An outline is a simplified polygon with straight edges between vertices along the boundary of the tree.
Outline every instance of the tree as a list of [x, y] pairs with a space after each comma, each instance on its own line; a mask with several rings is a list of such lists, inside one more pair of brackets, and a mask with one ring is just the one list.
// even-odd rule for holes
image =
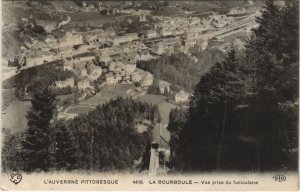
[[147, 91], [148, 94], [151, 94], [160, 95], [159, 80], [155, 78], [152, 85], [150, 86], [149, 87]]
[[134, 82], [134, 86], [136, 87], [140, 87], [141, 85], [141, 83], [139, 82]]
[[[108, 103], [103, 105], [99, 105], [96, 109], [87, 114], [83, 114], [69, 121], [66, 126], [66, 129], [71, 131], [75, 138], [76, 154], [76, 167], [83, 170], [100, 171], [129, 170], [134, 168], [134, 161], [139, 159], [143, 154], [147, 145], [150, 141], [150, 132], [152, 128], [152, 123], [157, 123], [161, 120], [158, 107], [153, 105], [133, 100], [129, 98], [120, 98], [112, 100]], [[142, 133], [138, 132], [136, 126], [140, 120], [142, 122], [146, 121], [147, 130]]]
[[185, 110], [182, 108], [174, 108], [176, 109], [171, 109], [171, 111], [169, 117], [170, 120], [168, 125], [167, 129], [170, 133], [170, 142], [169, 140], [170, 146], [170, 165], [171, 167], [176, 166], [176, 164], [175, 159], [176, 161], [175, 153], [177, 150], [179, 146], [179, 136], [181, 132], [185, 125], [186, 121], [186, 110]]
[[[298, 1], [292, 1], [286, 2], [284, 7], [280, 8], [274, 5], [272, 1], [268, 1], [263, 11], [262, 17], [258, 19], [259, 27], [254, 30], [254, 35], [249, 41], [246, 51], [245, 60], [238, 60], [235, 51], [231, 50], [224, 62], [215, 64], [207, 74], [203, 76], [196, 86], [189, 107], [186, 121], [179, 136], [178, 148], [175, 150], [176, 168], [193, 171], [197, 170], [222, 171], [228, 170], [251, 171], [284, 171], [297, 169], [297, 140], [298, 104], [298, 45], [296, 45], [298, 41]], [[292, 27], [287, 27], [286, 23], [293, 21]]]
[[[230, 132], [232, 124], [231, 117], [227, 114], [232, 114], [237, 101], [241, 98], [243, 90], [243, 76], [239, 69], [239, 63], [236, 59], [234, 50], [231, 50], [224, 62], [218, 63], [212, 67], [211, 71], [202, 77], [196, 87], [190, 102], [187, 118], [187, 121], [179, 135], [179, 145], [176, 149], [176, 153], [175, 162], [178, 162], [177, 167], [187, 170], [215, 170], [215, 171], [228, 168], [223, 165], [224, 159], [223, 155], [225, 150], [229, 149], [224, 139], [226, 133]], [[168, 128], [172, 130], [172, 125]]]
[[163, 95], [167, 97], [169, 95], [169, 91], [168, 87], [165, 87], [163, 93]]
[[259, 27], [253, 30], [253, 35], [248, 43], [246, 52], [249, 60], [249, 64], [255, 74], [255, 78], [257, 79], [257, 89], [270, 89], [274, 88], [274, 83], [280, 74], [293, 62], [298, 62], [298, 40], [299, 34], [298, 30], [299, 26], [298, 16], [299, 10], [299, 2], [294, 0], [285, 2], [285, 6], [282, 9], [275, 5], [273, 0], [268, 0], [262, 12], [262, 16], [257, 18], [257, 20]]
[[[250, 120], [255, 128], [256, 133], [262, 138], [264, 144], [259, 146], [260, 169], [265, 170], [270, 170], [274, 169], [281, 170], [287, 170], [295, 167], [291, 160], [293, 155], [292, 151], [297, 145], [293, 136], [298, 134], [295, 122], [299, 121], [296, 117], [297, 112], [292, 112], [296, 107], [295, 103], [298, 98], [298, 70], [298, 58], [299, 60], [298, 49], [299, 32], [298, 28], [299, 24], [298, 18], [299, 8], [299, 1], [293, 1], [285, 2], [285, 7], [279, 7], [275, 5], [273, 1], [269, 0], [266, 4], [265, 8], [262, 13], [262, 17], [257, 19], [260, 25], [254, 32], [254, 36], [250, 41], [247, 50], [248, 63], [252, 76], [256, 78], [252, 91], [255, 95], [252, 100], [251, 104], [253, 107]], [[289, 105], [290, 109], [286, 111], [285, 107]], [[273, 160], [275, 157], [276, 161]]]
[[164, 80], [172, 84], [177, 85], [185, 89], [190, 91], [194, 88], [198, 81], [200, 77], [206, 73], [216, 61], [219, 61], [223, 54], [220, 50], [211, 49], [211, 50], [198, 51], [196, 56], [197, 62], [192, 58], [188, 55], [180, 52], [174, 54], [168, 55], [164, 55], [158, 59], [154, 59], [147, 61], [137, 61], [137, 67], [144, 70], [148, 71], [153, 74], [155, 78], [159, 79]]
[[49, 150], [50, 142], [49, 140], [50, 136], [49, 129], [49, 125], [54, 113], [55, 107], [55, 97], [48, 89], [44, 89], [44, 90], [38, 93], [34, 94], [31, 102], [32, 106], [31, 110], [27, 113], [28, 124], [28, 128], [25, 133], [25, 138], [22, 143], [23, 160], [25, 164], [24, 171], [30, 172], [35, 171], [48, 171], [50, 167], [49, 156]]
[[23, 135], [21, 134], [14, 134], [10, 132], [12, 131], [3, 128], [2, 131], [3, 140], [2, 141], [1, 159], [1, 163], [3, 172], [7, 172], [16, 171], [22, 170], [23, 166], [22, 160], [21, 157], [21, 139]]
[[60, 122], [56, 123], [53, 130], [54, 130], [54, 138], [52, 142], [54, 148], [53, 151], [54, 160], [53, 164], [55, 169], [60, 170], [67, 170], [69, 171], [75, 168], [76, 160], [76, 154], [75, 156], [76, 149], [75, 145], [74, 138], [63, 122]]

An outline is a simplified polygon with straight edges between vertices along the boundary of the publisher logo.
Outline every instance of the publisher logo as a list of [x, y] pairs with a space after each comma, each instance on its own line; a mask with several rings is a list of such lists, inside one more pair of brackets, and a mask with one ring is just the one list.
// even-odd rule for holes
[[282, 175], [276, 175], [272, 177], [275, 181], [280, 182], [286, 181], [286, 176]]
[[22, 175], [18, 173], [12, 172], [10, 175], [10, 181], [17, 185], [17, 184], [21, 182], [22, 178]]

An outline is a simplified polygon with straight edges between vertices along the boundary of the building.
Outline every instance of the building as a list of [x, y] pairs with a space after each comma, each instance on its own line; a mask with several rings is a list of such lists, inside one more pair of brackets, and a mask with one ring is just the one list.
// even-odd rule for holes
[[141, 83], [142, 86], [147, 86], [145, 87], [150, 86], [153, 84], [153, 75], [149, 72], [145, 72], [144, 77]]
[[150, 51], [143, 51], [145, 50], [141, 51], [137, 54], [136, 53], [135, 60], [140, 61], [146, 61], [156, 58], [152, 56], [149, 52]]
[[187, 34], [185, 41], [185, 46], [188, 47], [192, 47], [196, 45], [197, 39], [196, 41], [196, 36], [193, 34]]
[[72, 77], [70, 78], [65, 79], [67, 80], [57, 81], [55, 82], [55, 86], [58, 88], [64, 88], [70, 86], [70, 87], [74, 87], [75, 82], [74, 84], [74, 78]]
[[59, 45], [57, 39], [53, 38], [46, 38], [45, 41], [46, 45], [51, 48], [56, 49], [57, 49]]
[[135, 68], [136, 70], [136, 65], [134, 64], [125, 64], [124, 67], [125, 71], [130, 73], [134, 72]]
[[63, 66], [63, 70], [67, 70], [72, 71], [74, 67], [74, 62], [70, 57], [69, 59], [65, 59], [64, 62]]
[[175, 103], [187, 103], [189, 100], [189, 98], [191, 94], [188, 94], [190, 93], [183, 91], [185, 90], [183, 90], [179, 91], [179, 92], [175, 94], [175, 99], [174, 97]]
[[75, 45], [83, 44], [83, 39], [81, 35], [76, 33], [67, 32], [62, 38], [60, 38], [58, 42], [59, 42], [59, 49], [68, 49], [74, 46]]
[[145, 37], [148, 39], [158, 38], [159, 36], [158, 32], [155, 30], [149, 30], [145, 33]]
[[51, 54], [43, 53], [39, 53], [39, 56], [34, 55], [26, 56], [26, 65], [29, 66], [34, 66], [44, 64], [44, 63], [56, 60], [55, 56]]
[[112, 72], [108, 72], [110, 73], [105, 74], [105, 76], [107, 84], [116, 84], [117, 82], [118, 81], [114, 78], [114, 74]]
[[75, 74], [81, 77], [85, 77], [89, 75], [88, 74], [86, 67], [86, 64], [84, 63], [79, 63], [75, 65], [74, 63], [74, 67], [75, 71], [74, 69]]
[[84, 1], [80, 4], [84, 7], [86, 7], [88, 5], [87, 2]]
[[131, 81], [133, 82], [137, 82], [141, 83], [141, 85], [146, 87], [147, 86], [151, 86], [153, 83], [153, 75], [151, 73], [140, 69], [136, 69], [131, 75]]
[[97, 79], [101, 76], [102, 72], [102, 68], [100, 66], [96, 66], [96, 68], [90, 73], [88, 77], [90, 81], [93, 81]]
[[79, 88], [77, 89], [82, 91], [90, 87], [90, 81], [88, 79], [84, 79], [84, 80], [78, 82], [77, 87]]
[[105, 75], [107, 84], [115, 84], [119, 83], [122, 79], [122, 78], [121, 74], [117, 73], [114, 73], [110, 72]]
[[90, 74], [96, 69], [96, 65], [92, 62], [90, 61], [86, 63], [87, 73]]
[[110, 62], [108, 66], [109, 70], [109, 71], [116, 72], [120, 72], [125, 69], [125, 65], [123, 63], [116, 61], [118, 62]]
[[93, 61], [94, 58], [95, 60], [95, 56], [93, 55], [87, 54], [83, 54], [79, 56], [74, 56], [74, 59], [75, 63], [86, 62]]
[[166, 89], [169, 93], [170, 89], [170, 85], [172, 85], [168, 82], [161, 80], [160, 80], [158, 84], [159, 85], [160, 93], [164, 94], [164, 93]]
[[115, 73], [114, 76], [115, 74], [115, 78], [119, 84], [122, 80], [122, 74], [120, 73]]
[[120, 44], [134, 41], [139, 40], [138, 34], [136, 33], [127, 33], [129, 34], [124, 34], [126, 35], [116, 37], [113, 41], [114, 44], [116, 45]]
[[173, 35], [173, 29], [167, 28], [162, 28], [159, 32], [162, 37], [171, 36]]
[[123, 53], [123, 49], [117, 46], [113, 47], [103, 48], [99, 50], [100, 52], [101, 58], [106, 56], [107, 57], [115, 55], [119, 55], [119, 54]]
[[134, 72], [133, 74], [132, 72], [131, 78], [132, 82], [141, 82], [144, 74], [144, 71], [140, 69], [136, 69]]
[[174, 28], [173, 34], [177, 36], [177, 35], [181, 35], [185, 34], [185, 30], [177, 28], [175, 30]]
[[165, 49], [163, 43], [161, 42], [159, 42], [151, 46], [150, 51], [152, 53], [157, 55], [161, 55], [165, 53]]
[[208, 43], [209, 42], [205, 39], [206, 40], [200, 41], [201, 49], [203, 50], [207, 49]]
[[243, 8], [237, 7], [239, 8], [231, 8], [230, 12], [226, 15], [241, 15], [246, 14], [246, 10], [247, 9]]

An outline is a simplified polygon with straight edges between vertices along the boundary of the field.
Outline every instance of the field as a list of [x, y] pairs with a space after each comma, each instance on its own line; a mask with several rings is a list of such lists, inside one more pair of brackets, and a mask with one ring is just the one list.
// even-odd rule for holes
[[86, 100], [82, 101], [75, 105], [70, 106], [66, 111], [66, 113], [71, 114], [69, 113], [78, 114], [86, 113], [90, 111], [98, 105], [100, 105], [104, 104], [108, 102], [112, 99], [116, 99], [118, 97], [134, 97], [139, 92], [134, 91], [134, 87], [130, 85], [107, 85], [99, 92], [95, 95], [91, 97]]
[[118, 85], [108, 85], [103, 88], [103, 89], [97, 94], [105, 98], [116, 98], [120, 96], [123, 97], [127, 97], [134, 96], [137, 92], [134, 91], [134, 86], [130, 85], [120, 85], [116, 84]]
[[153, 134], [156, 135], [160, 135], [165, 138], [168, 142], [170, 138], [170, 134], [167, 128], [169, 121], [169, 116], [171, 109], [176, 107], [175, 105], [168, 103], [165, 101], [165, 97], [160, 95], [155, 95], [149, 94], [139, 97], [137, 100], [153, 104], [158, 105], [160, 113], [161, 113], [162, 121], [161, 126], [156, 126], [153, 131]]
[[80, 104], [85, 105], [91, 105], [95, 106], [100, 105], [107, 103], [110, 99], [111, 98], [107, 98], [97, 95], [94, 96], [90, 98], [85, 101], [80, 102]]
[[73, 107], [68, 109], [67, 112], [68, 113], [80, 114], [87, 113], [95, 108], [88, 106], [76, 106], [78, 107]]
[[112, 99], [116, 99], [118, 97], [133, 97], [139, 93], [134, 90], [134, 86], [130, 85], [108, 85], [104, 87], [103, 88], [103, 89], [95, 95], [88, 99], [84, 101], [80, 102], [80, 104], [85, 105], [90, 105], [95, 106], [104, 104], [108, 102]]

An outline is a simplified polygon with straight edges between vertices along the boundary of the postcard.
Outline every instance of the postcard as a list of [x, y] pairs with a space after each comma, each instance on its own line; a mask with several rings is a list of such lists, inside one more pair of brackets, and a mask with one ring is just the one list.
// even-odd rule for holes
[[33, 0], [3, 0], [2, 5], [2, 26], [1, 102], [1, 190], [80, 190], [115, 191], [226, 191], [230, 190], [255, 191], [297, 191], [299, 187], [298, 166], [299, 118], [299, 6], [298, 0], [282, 1], [264, 0], [166, 1], [68, 0], [63, 1]]

